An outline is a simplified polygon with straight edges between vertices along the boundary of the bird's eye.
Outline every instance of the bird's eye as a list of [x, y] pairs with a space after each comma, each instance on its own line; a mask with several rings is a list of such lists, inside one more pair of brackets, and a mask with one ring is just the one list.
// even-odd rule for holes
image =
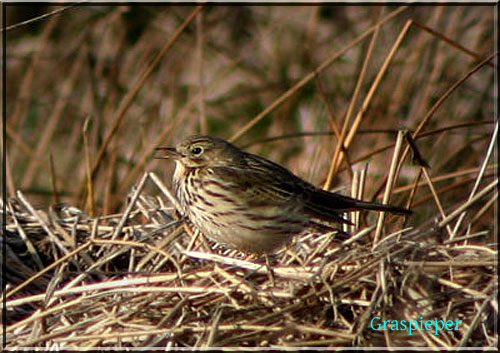
[[191, 153], [196, 156], [198, 156], [202, 154], [203, 152], [203, 148], [198, 146], [191, 148]]

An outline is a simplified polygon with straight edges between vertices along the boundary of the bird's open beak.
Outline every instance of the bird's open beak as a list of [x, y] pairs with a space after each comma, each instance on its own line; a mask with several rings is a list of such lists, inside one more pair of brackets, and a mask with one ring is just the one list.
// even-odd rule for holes
[[156, 159], [172, 159], [176, 160], [180, 158], [181, 157], [180, 153], [177, 152], [175, 148], [171, 147], [158, 147], [154, 150], [158, 151], [162, 151], [166, 153], [163, 155], [153, 157]]

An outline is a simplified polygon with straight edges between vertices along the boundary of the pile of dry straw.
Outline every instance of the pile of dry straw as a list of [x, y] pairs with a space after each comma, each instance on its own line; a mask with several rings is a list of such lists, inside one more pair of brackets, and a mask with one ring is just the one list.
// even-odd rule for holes
[[[386, 217], [380, 238], [375, 242], [375, 226], [365, 226], [366, 217], [361, 219], [361, 226], [346, 229], [352, 236], [346, 237], [336, 233], [308, 234], [295, 238], [290, 245], [270, 258], [272, 274], [263, 258], [230, 251], [212, 243], [180, 219], [172, 206], [170, 194], [164, 189], [165, 196], [148, 196], [142, 187], [148, 181], [159, 182], [154, 174], [146, 174], [131, 194], [125, 213], [93, 218], [68, 205], [56, 205], [47, 211], [35, 209], [21, 192], [7, 203], [6, 250], [7, 309], [6, 336], [8, 347], [89, 347], [298, 346], [494, 347], [497, 343], [497, 250], [491, 230], [472, 234], [455, 234], [450, 222], [473, 222], [480, 214], [464, 214], [476, 201], [460, 205], [447, 218], [422, 220], [416, 215], [418, 226], [400, 217]], [[391, 325], [415, 319], [420, 326], [427, 321], [460, 322], [458, 330], [436, 330], [417, 329], [410, 333]], [[368, 216], [368, 224], [376, 224], [377, 213]], [[383, 320], [391, 320], [383, 331]]]

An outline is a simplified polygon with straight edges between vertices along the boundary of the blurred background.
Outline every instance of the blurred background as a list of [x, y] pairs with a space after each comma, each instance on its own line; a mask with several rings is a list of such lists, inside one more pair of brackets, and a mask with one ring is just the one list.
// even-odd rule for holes
[[[122, 210], [133, 185], [145, 171], [156, 171], [169, 186], [174, 164], [169, 161], [153, 159], [155, 147], [172, 145], [190, 134], [205, 133], [228, 139], [235, 137], [234, 143], [286, 166], [296, 174], [319, 186], [325, 183], [337, 142], [335, 130], [340, 131], [351, 106], [350, 121], [345, 128], [349, 133], [353, 120], [369, 96], [368, 104], [348, 150], [348, 158], [332, 179], [332, 188], [348, 193], [353, 170], [360, 170], [368, 163], [367, 198], [374, 196], [386, 176], [398, 130], [414, 131], [425, 121], [420, 133], [429, 133], [416, 141], [446, 206], [465, 197], [472, 187], [491, 137], [495, 115], [495, 67], [491, 64], [482, 66], [455, 89], [429, 119], [424, 119], [435, 103], [482, 60], [493, 53], [495, 41], [494, 6], [411, 6], [404, 8], [389, 6], [206, 6], [194, 17], [195, 6], [103, 6], [26, 6], [10, 4], [5, 7], [7, 23], [6, 44], [6, 180], [8, 197], [20, 190], [33, 202], [41, 207], [63, 201], [87, 211], [90, 174], [95, 215], [103, 215]], [[396, 183], [396, 195], [408, 200], [409, 186], [420, 181], [419, 167], [407, 157]], [[436, 213], [437, 209], [426, 186], [418, 190], [413, 204], [423, 212]], [[374, 90], [370, 90], [409, 19], [413, 21], [397, 46], [395, 55]], [[282, 102], [251, 126], [246, 125], [288, 91]], [[493, 210], [491, 206], [482, 221], [492, 224]], [[391, 13], [392, 17], [381, 24], [375, 34], [372, 27]], [[301, 87], [293, 87], [320, 67]], [[27, 20], [53, 12], [50, 16], [23, 24]], [[165, 49], [157, 64], [152, 62]], [[149, 76], [141, 82], [149, 67]]]

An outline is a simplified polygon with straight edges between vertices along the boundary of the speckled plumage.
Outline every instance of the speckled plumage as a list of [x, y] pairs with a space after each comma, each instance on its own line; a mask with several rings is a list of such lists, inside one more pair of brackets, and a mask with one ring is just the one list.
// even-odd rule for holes
[[343, 223], [347, 222], [339, 213], [352, 210], [369, 209], [409, 215], [409, 210], [392, 206], [365, 202], [335, 193], [324, 191], [303, 180], [281, 166], [262, 157], [241, 150], [224, 140], [208, 136], [191, 136], [179, 143], [175, 148], [163, 147], [157, 148], [166, 152], [166, 156], [160, 158], [172, 158], [177, 162], [173, 178], [173, 186], [183, 212], [200, 231], [211, 239], [246, 252], [255, 253], [270, 253], [277, 249], [297, 234], [301, 232], [311, 225], [314, 219]]

